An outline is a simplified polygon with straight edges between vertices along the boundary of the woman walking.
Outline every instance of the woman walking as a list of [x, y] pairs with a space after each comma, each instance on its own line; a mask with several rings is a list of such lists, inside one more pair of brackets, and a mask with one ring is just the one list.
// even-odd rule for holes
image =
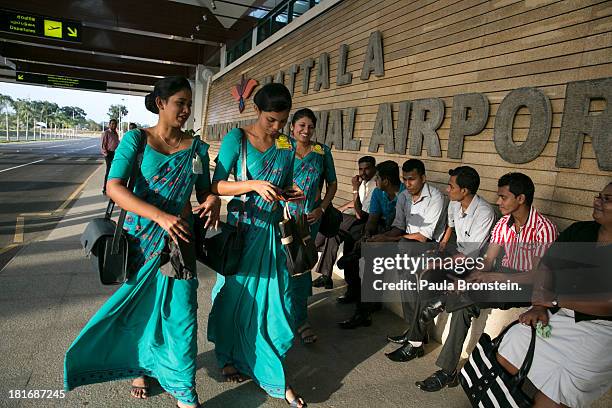
[[[305, 403], [286, 383], [283, 360], [293, 341], [294, 320], [289, 276], [277, 226], [282, 217], [282, 206], [278, 201], [282, 192], [291, 197], [302, 196], [301, 192], [293, 189], [293, 167], [295, 148], [294, 141], [280, 133], [287, 121], [291, 104], [290, 92], [283, 85], [274, 83], [263, 86], [254, 97], [257, 120], [243, 129], [234, 129], [225, 136], [221, 145], [213, 178], [212, 191], [219, 195], [232, 196], [247, 195], [246, 204], [236, 197], [228, 205], [228, 223], [235, 225], [240, 223], [244, 239], [244, 247], [240, 255], [241, 264], [236, 275], [226, 277], [219, 275], [213, 291], [213, 303], [208, 326], [208, 339], [215, 343], [215, 352], [219, 365], [228, 381], [240, 382], [250, 377], [273, 398], [284, 398], [294, 407], [306, 407]], [[246, 156], [248, 180], [228, 181], [230, 171], [241, 168], [242, 159]], [[242, 152], [242, 138], [246, 138], [246, 151]]]
[[[179, 408], [199, 406], [195, 385], [197, 345], [197, 278], [182, 280], [170, 278], [160, 273], [160, 255], [169, 240], [189, 242], [193, 225], [190, 197], [195, 184], [197, 199], [201, 204], [193, 210], [209, 216], [208, 225], [216, 224], [219, 216], [220, 200], [210, 192], [208, 145], [181, 130], [190, 114], [192, 95], [189, 83], [184, 77], [168, 77], [157, 82], [153, 92], [145, 98], [146, 108], [160, 116], [155, 127], [127, 132], [118, 147], [110, 170], [107, 193], [120, 207], [128, 211], [125, 224], [129, 242], [128, 281], [116, 291], [91, 319], [65, 354], [65, 389], [70, 390], [82, 385], [125, 378], [140, 377], [135, 380], [132, 395], [139, 398], [147, 398], [149, 378], [155, 378], [164, 389], [177, 399]], [[126, 188], [126, 183], [136, 162], [140, 145], [144, 147], [141, 165], [133, 192]]]
[[[316, 126], [317, 118], [310, 109], [305, 108], [295, 112], [291, 122], [291, 134], [296, 143], [296, 154], [293, 172], [294, 183], [304, 192], [305, 197], [304, 201], [290, 203], [290, 208], [293, 214], [306, 212], [313, 243], [319, 230], [323, 214], [331, 203], [337, 190], [337, 182], [333, 158], [329, 147], [311, 140]], [[307, 310], [307, 298], [312, 295], [312, 278], [311, 271], [292, 279], [295, 308], [295, 314], [297, 331], [303, 344], [310, 344], [315, 342], [317, 338], [308, 321]], [[321, 191], [324, 183], [326, 183], [326, 189], [325, 196], [321, 200]]]

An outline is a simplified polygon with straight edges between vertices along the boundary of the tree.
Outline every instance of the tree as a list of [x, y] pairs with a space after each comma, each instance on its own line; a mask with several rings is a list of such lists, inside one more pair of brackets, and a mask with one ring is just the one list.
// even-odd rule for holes
[[73, 106], [65, 106], [60, 108], [60, 109], [69, 120], [71, 126], [82, 125], [86, 124], [86, 112], [82, 108]]
[[125, 117], [128, 113], [127, 107], [123, 105], [117, 104], [115, 104], [110, 106], [107, 114], [109, 118], [109, 120], [112, 119], [116, 119], [120, 122], [121, 122], [121, 118]]
[[25, 99], [17, 98], [13, 103], [13, 107], [15, 111], [16, 115], [17, 125], [17, 136], [19, 139], [19, 135], [20, 125], [25, 122], [26, 132], [26, 140], [28, 139], [29, 133], [29, 119], [33, 116], [32, 107], [30, 101]]
[[8, 141], [10, 137], [9, 134], [9, 110], [13, 105], [14, 101], [13, 100], [10, 96], [0, 94], [0, 114], [3, 110], [5, 114], [6, 135], [7, 141]]
[[100, 124], [91, 119], [87, 119], [86, 126], [88, 130], [95, 131], [100, 131], [102, 130]]

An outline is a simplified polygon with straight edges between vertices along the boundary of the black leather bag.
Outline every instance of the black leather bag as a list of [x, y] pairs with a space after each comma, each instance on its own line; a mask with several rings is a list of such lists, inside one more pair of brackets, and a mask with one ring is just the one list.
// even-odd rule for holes
[[230, 276], [238, 273], [244, 245], [244, 241], [243, 236], [240, 232], [240, 228], [220, 221], [219, 226], [220, 232], [208, 238], [204, 238], [203, 245], [196, 246], [203, 249], [197, 259], [218, 273], [224, 276]]
[[330, 204], [325, 211], [321, 219], [321, 224], [319, 230], [321, 234], [328, 238], [331, 238], [335, 236], [339, 233], [341, 222], [342, 224], [342, 213], [331, 204]]
[[288, 270], [290, 275], [295, 277], [308, 272], [316, 265], [318, 258], [316, 247], [311, 235], [306, 214], [302, 211], [293, 217], [289, 210], [288, 203], [285, 204], [283, 221], [279, 222], [279, 227], [281, 235], [281, 242], [286, 255], [286, 261]]
[[[89, 222], [80, 240], [86, 254], [90, 259], [94, 268], [98, 272], [102, 285], [116, 285], [124, 283], [129, 277], [127, 272], [128, 250], [127, 237], [123, 227], [127, 212], [122, 209], [117, 222], [113, 221], [111, 218], [115, 203], [110, 199], [104, 217], [95, 219]], [[127, 185], [128, 190], [133, 190], [136, 178], [139, 172], [147, 136], [140, 129], [140, 137], [137, 158]]]
[[488, 334], [484, 333], [461, 371], [459, 380], [473, 407], [486, 406], [498, 406], [502, 408], [518, 407], [523, 408], [533, 407], [533, 400], [524, 392], [522, 388], [532, 363], [534, 354], [536, 337], [536, 330], [532, 326], [532, 335], [527, 354], [516, 376], [509, 374], [499, 363], [496, 358], [497, 351], [504, 336], [510, 328], [519, 322], [517, 320], [503, 330], [497, 338], [492, 341]]
[[166, 236], [167, 242], [160, 256], [161, 260], [160, 272], [164, 275], [174, 279], [188, 280], [197, 277], [197, 272], [195, 248], [193, 242], [186, 242], [180, 239], [178, 240], [178, 244]]
[[[195, 216], [194, 224], [196, 243], [196, 258], [201, 262], [223, 276], [230, 276], [238, 273], [244, 245], [244, 236], [241, 232], [240, 221], [236, 226], [223, 222], [218, 223], [220, 232], [206, 238], [206, 231], [204, 228], [205, 221], [198, 216]], [[248, 179], [246, 166], [247, 156], [246, 136], [243, 131], [241, 143], [241, 153], [242, 157], [241, 164], [240, 180], [244, 181]], [[239, 213], [238, 220], [242, 218], [246, 202], [246, 193], [240, 196], [242, 203], [241, 209]]]

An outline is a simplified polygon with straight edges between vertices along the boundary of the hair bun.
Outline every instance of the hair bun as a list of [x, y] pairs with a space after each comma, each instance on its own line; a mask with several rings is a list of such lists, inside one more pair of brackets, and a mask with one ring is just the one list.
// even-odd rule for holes
[[159, 110], [155, 102], [156, 97], [155, 96], [153, 91], [145, 96], [145, 106], [147, 110], [155, 114], [159, 114]]

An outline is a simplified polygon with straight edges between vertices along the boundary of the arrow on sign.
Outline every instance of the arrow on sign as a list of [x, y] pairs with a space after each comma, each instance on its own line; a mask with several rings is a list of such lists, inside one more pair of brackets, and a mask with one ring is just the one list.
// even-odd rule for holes
[[18, 75], [17, 78], [19, 80], [24, 80], [24, 76], [22, 75]]
[[77, 37], [77, 28], [67, 27], [68, 34], [67, 35], [71, 37]]

